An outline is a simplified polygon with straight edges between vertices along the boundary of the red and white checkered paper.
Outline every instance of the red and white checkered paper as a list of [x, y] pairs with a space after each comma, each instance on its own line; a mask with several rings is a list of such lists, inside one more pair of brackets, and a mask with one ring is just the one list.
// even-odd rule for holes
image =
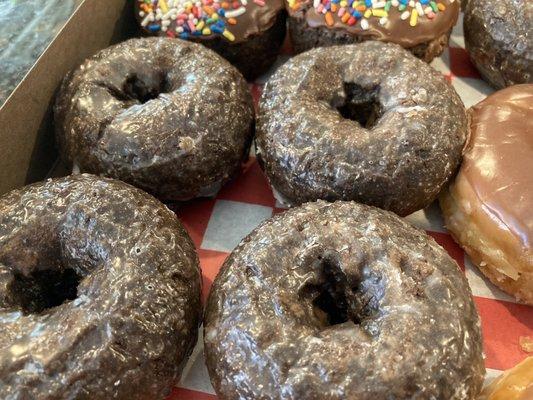
[[[244, 237], [262, 221], [283, 210], [275, 200], [269, 185], [255, 158], [251, 156], [240, 176], [223, 188], [214, 199], [200, 199], [175, 209], [180, 219], [184, 223], [198, 250], [203, 276], [203, 295], [204, 301], [219, 269], [228, 255]], [[488, 379], [498, 375], [500, 370], [508, 369], [528, 356], [519, 346], [520, 336], [533, 336], [533, 307], [519, 304], [494, 286], [478, 272], [444, 228], [438, 205], [434, 204], [405, 218], [410, 222], [424, 229], [440, 244], [446, 249], [464, 271], [473, 292], [478, 311], [481, 317]], [[459, 93], [466, 107], [474, 105], [493, 91], [481, 78], [471, 63], [465, 50], [461, 18], [452, 34], [449, 47], [440, 58], [434, 60], [431, 65], [445, 75]], [[211, 385], [204, 362], [202, 337], [201, 336], [183, 373], [181, 381], [167, 400], [213, 400], [217, 398]], [[264, 83], [268, 78], [268, 74], [250, 85], [255, 101], [259, 97]], [[286, 45], [274, 69], [290, 57], [290, 45]]]

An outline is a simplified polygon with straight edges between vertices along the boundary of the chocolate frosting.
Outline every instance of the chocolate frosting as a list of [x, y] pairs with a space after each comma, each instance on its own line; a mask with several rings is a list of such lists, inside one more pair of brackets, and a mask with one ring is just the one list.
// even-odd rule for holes
[[416, 26], [411, 26], [408, 19], [403, 21], [400, 17], [402, 12], [391, 6], [388, 17], [389, 21], [384, 25], [380, 25], [379, 18], [373, 17], [368, 19], [369, 25], [368, 29], [362, 29], [359, 22], [351, 26], [343, 23], [336, 13], [332, 13], [334, 22], [332, 26], [327, 25], [324, 15], [316, 11], [311, 0], [305, 0], [297, 10], [287, 7], [290, 16], [297, 18], [305, 18], [310, 27], [326, 27], [343, 31], [355, 35], [367, 38], [395, 43], [407, 48], [413, 47], [419, 44], [427, 42], [445, 34], [455, 25], [460, 11], [460, 2], [456, 0], [441, 0], [440, 2], [445, 5], [446, 9], [442, 12], [438, 12], [432, 20], [424, 17], [420, 17]]
[[533, 213], [531, 209], [533, 204], [533, 84], [515, 85], [497, 92], [470, 109], [471, 123], [471, 135], [467, 145], [460, 173], [471, 185], [484, 208], [502, 228], [512, 233], [522, 244], [524, 248], [530, 251], [533, 247]]
[[[236, 17], [237, 23], [233, 25], [226, 24], [227, 28], [234, 36], [232, 43], [237, 43], [246, 41], [249, 37], [263, 33], [273, 26], [279, 13], [284, 10], [284, 0], [265, 0], [265, 5], [262, 6], [251, 0], [249, 0], [245, 6], [246, 12], [240, 16]], [[201, 41], [210, 40], [216, 37], [220, 37], [230, 41], [221, 34], [211, 34], [209, 35], [190, 36], [190, 40]], [[144, 18], [139, 15], [140, 9], [140, 2], [135, 0], [135, 10], [136, 16], [139, 22]], [[168, 31], [175, 31], [177, 25], [175, 19], [171, 23], [168, 27]], [[156, 33], [161, 36], [168, 36], [167, 32], [160, 30]], [[148, 28], [142, 27], [145, 33], [154, 34]], [[225, 22], [227, 19], [222, 17]]]

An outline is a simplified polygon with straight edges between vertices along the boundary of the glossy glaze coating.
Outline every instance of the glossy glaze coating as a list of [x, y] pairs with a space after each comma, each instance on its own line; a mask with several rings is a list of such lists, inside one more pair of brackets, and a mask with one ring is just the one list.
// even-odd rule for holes
[[63, 157], [69, 162], [78, 165], [82, 171], [105, 175], [125, 181], [141, 188], [164, 200], [185, 200], [195, 197], [212, 195], [237, 172], [243, 159], [247, 156], [254, 128], [254, 114], [252, 100], [246, 82], [236, 69], [213, 52], [199, 45], [176, 39], [155, 38], [131, 39], [104, 50], [87, 60], [64, 81], [55, 108], [56, 133]]
[[470, 136], [459, 172], [441, 199], [446, 225], [485, 275], [497, 285], [516, 296], [519, 300], [533, 304], [533, 214], [530, 209], [533, 204], [533, 177], [532, 173], [533, 153], [533, 84], [517, 85], [498, 91], [470, 109]]
[[200, 298], [200, 272], [193, 244], [174, 214], [152, 196], [121, 182], [83, 174], [40, 183], [16, 190], [0, 198], [0, 397], [4, 400], [101, 400], [117, 399], [140, 400], [163, 399], [175, 382], [196, 340], [201, 311]]
[[[409, 18], [401, 18], [405, 10], [400, 10], [394, 6], [389, 9], [387, 22], [382, 24], [379, 17], [362, 18], [368, 23], [367, 29], [362, 28], [361, 20], [352, 25], [348, 25], [337, 13], [332, 13], [332, 23], [328, 24], [324, 13], [317, 11], [312, 0], [305, 0], [300, 2], [298, 7], [288, 7], [290, 19], [290, 32], [297, 52], [308, 50], [314, 47], [350, 43], [355, 43], [367, 40], [377, 40], [399, 44], [403, 47], [411, 50], [418, 57], [428, 62], [442, 53], [447, 44], [450, 33], [457, 20], [460, 9], [460, 3], [456, 0], [444, 0], [440, 2], [445, 6], [444, 10], [436, 13], [434, 18], [419, 17], [415, 26], [411, 26]], [[375, 10], [383, 11], [383, 7]]]
[[485, 80], [497, 89], [521, 83], [533, 83], [533, 3], [529, 0], [469, 0], [465, 9], [464, 24], [464, 32], [466, 48], [474, 64]]
[[[259, 106], [257, 137], [257, 148], [265, 171], [272, 185], [289, 203], [296, 204], [317, 199], [336, 200], [354, 200], [391, 210], [401, 215], [406, 215], [430, 204], [458, 166], [466, 136], [467, 121], [464, 107], [458, 95], [442, 75], [397, 45], [371, 41], [359, 44], [315, 49], [292, 58], [276, 72], [266, 85]], [[376, 122], [367, 129], [356, 120], [346, 118], [337, 110], [351, 106], [356, 119], [362, 112], [361, 104], [370, 100], [374, 103]]]
[[427, 399], [450, 400], [474, 399], [481, 388], [484, 373], [479, 320], [466, 280], [457, 265], [435, 241], [390, 212], [352, 202], [327, 203], [320, 201], [290, 210], [265, 222], [242, 241], [226, 261], [212, 287], [204, 320], [204, 334], [206, 361], [213, 385], [220, 399], [353, 400]]

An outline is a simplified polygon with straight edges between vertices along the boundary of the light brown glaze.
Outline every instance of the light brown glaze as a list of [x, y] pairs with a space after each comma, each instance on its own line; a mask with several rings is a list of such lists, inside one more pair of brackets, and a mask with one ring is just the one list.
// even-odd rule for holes
[[533, 305], [533, 249], [532, 245], [533, 217], [531, 210], [533, 203], [533, 176], [531, 172], [533, 164], [533, 85], [517, 85], [494, 94], [469, 110], [471, 134], [465, 150], [463, 163], [454, 181], [441, 195], [440, 202], [446, 225], [456, 240], [464, 249], [483, 274], [501, 289], [513, 295], [520, 301]]
[[471, 109], [471, 134], [459, 175], [468, 181], [482, 205], [483, 210], [491, 215], [498, 229], [507, 230], [519, 239], [524, 248], [530, 251], [533, 247], [533, 172], [533, 85], [517, 85], [494, 94]]

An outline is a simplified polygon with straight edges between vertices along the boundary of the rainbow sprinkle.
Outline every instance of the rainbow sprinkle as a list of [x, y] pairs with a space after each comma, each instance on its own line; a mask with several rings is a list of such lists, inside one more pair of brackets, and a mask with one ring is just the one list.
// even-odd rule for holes
[[[247, 0], [198, 0], [194, 1], [188, 0], [138, 0], [140, 9], [139, 14], [141, 18], [141, 26], [152, 32], [164, 31], [170, 37], [178, 37], [185, 39], [196, 36], [202, 36], [219, 35], [232, 42], [236, 39], [229, 26], [238, 24], [238, 17], [246, 13]], [[261, 7], [265, 6], [265, 0], [250, 0]]]
[[[366, 30], [370, 28], [369, 19], [378, 17], [380, 25], [386, 26], [389, 21], [389, 13], [393, 8], [399, 11], [401, 20], [408, 20], [409, 25], [413, 27], [417, 25], [420, 18], [426, 18], [433, 21], [437, 14], [446, 10], [446, 6], [442, 2], [430, 0], [313, 0], [313, 6], [317, 14], [323, 14], [326, 25], [333, 26], [336, 18], [346, 25], [353, 26], [359, 22], [361, 29]], [[290, 8], [295, 11], [299, 10], [306, 1], [296, 0], [287, 0]], [[456, 0], [448, 0], [452, 3]]]

